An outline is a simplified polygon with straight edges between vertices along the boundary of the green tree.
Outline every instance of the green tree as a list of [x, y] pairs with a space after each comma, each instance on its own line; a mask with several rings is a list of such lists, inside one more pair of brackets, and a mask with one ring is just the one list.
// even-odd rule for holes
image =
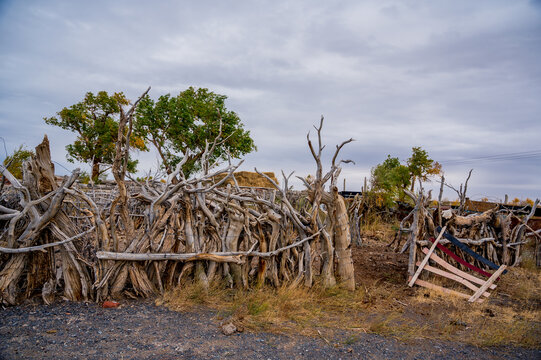
[[220, 121], [222, 122], [222, 141], [209, 156], [210, 161], [227, 160], [228, 153], [235, 159], [256, 149], [249, 132], [244, 129], [239, 117], [235, 112], [227, 110], [225, 104], [226, 96], [214, 93], [204, 88], [195, 89], [191, 87], [172, 98], [171, 94], [160, 96], [156, 102], [148, 96], [141, 100], [137, 108], [134, 129], [135, 134], [147, 140], [155, 146], [161, 158], [163, 167], [169, 174], [173, 172], [176, 166], [183, 158], [184, 154], [189, 151], [189, 157], [183, 168], [184, 175], [188, 176], [201, 168], [200, 161], [205, 149], [206, 142], [211, 142], [219, 135]]
[[427, 152], [420, 147], [413, 147], [411, 157], [407, 159], [406, 164], [402, 164], [398, 158], [389, 155], [383, 163], [379, 164], [371, 170], [371, 188], [375, 195], [377, 203], [381, 205], [391, 206], [395, 200], [404, 200], [405, 195], [404, 190], [409, 188], [413, 191], [417, 179], [424, 181], [429, 180], [430, 176], [440, 174], [441, 172], [441, 165], [430, 158]]
[[410, 177], [411, 191], [415, 190], [414, 189], [415, 183], [417, 179], [421, 179], [423, 181], [428, 181], [430, 176], [440, 174], [441, 172], [441, 165], [430, 158], [426, 150], [424, 150], [420, 147], [413, 147], [411, 157], [407, 160], [407, 164], [409, 171]]
[[376, 194], [376, 201], [378, 205], [392, 206], [393, 202], [397, 199], [404, 199], [404, 189], [410, 185], [410, 172], [408, 167], [401, 164], [399, 158], [388, 155], [387, 159], [382, 163], [371, 169], [371, 190]]
[[30, 158], [35, 154], [32, 150], [25, 149], [22, 144], [18, 149], [15, 150], [13, 154], [8, 156], [4, 159], [3, 163], [14, 177], [18, 179], [22, 179], [22, 165], [24, 161]]
[[[115, 145], [118, 135], [118, 117], [122, 106], [130, 103], [122, 92], [110, 95], [105, 91], [100, 91], [95, 95], [91, 92], [87, 93], [83, 101], [61, 110], [56, 117], [44, 118], [45, 122], [76, 133], [77, 137], [74, 143], [66, 146], [68, 162], [78, 161], [91, 164], [92, 170], [92, 179], [97, 180], [101, 174], [111, 167], [103, 166], [112, 164], [115, 154]], [[146, 149], [145, 143], [139, 139], [133, 137], [131, 141], [138, 150]], [[130, 160], [128, 166], [128, 171], [134, 172], [138, 161]]]

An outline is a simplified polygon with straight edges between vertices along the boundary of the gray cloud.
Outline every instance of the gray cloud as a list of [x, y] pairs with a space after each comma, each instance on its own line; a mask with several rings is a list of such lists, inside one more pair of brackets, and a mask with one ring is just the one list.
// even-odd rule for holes
[[[302, 176], [315, 169], [304, 138], [323, 112], [326, 118], [324, 137], [329, 153], [346, 137], [358, 140], [344, 149], [343, 157], [355, 159], [356, 165], [345, 165], [343, 173], [350, 188], [358, 188], [371, 167], [384, 160], [388, 153], [406, 160], [413, 146], [423, 146], [434, 159], [441, 161], [540, 149], [541, 42], [541, 8], [538, 1], [484, 1], [442, 2], [365, 1], [225, 2], [188, 2], [100, 1], [86, 2], [53, 1], [1, 2], [0, 12], [0, 136], [6, 138], [9, 150], [23, 143], [33, 147], [46, 132], [52, 141], [54, 159], [66, 164], [64, 147], [74, 136], [44, 124], [42, 119], [80, 100], [87, 91], [123, 91], [133, 100], [149, 85], [153, 85], [152, 96], [179, 92], [191, 85], [204, 87], [229, 96], [228, 107], [238, 112], [255, 139], [259, 151], [246, 157], [245, 169], [297, 171]], [[541, 169], [538, 158], [444, 166], [448, 180], [458, 186], [471, 166], [476, 169], [470, 185], [471, 193], [501, 198], [507, 192], [523, 197], [541, 196]], [[140, 154], [142, 168], [155, 165], [155, 154]]]

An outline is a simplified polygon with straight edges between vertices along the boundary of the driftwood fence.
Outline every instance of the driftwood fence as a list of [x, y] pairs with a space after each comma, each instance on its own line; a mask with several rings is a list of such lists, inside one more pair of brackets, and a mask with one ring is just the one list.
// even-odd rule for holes
[[[442, 211], [440, 205], [435, 209], [430, 207], [431, 202], [430, 193], [426, 194], [422, 190], [417, 194], [406, 192], [415, 204], [414, 209], [401, 221], [398, 236], [394, 239], [395, 248], [399, 248], [401, 236], [406, 233], [407, 239], [400, 252], [404, 252], [409, 249], [409, 262], [408, 271], [410, 276], [414, 276], [416, 261], [425, 257], [422, 251], [422, 247], [431, 247], [433, 243], [429, 238], [436, 238], [440, 232], [437, 228], [445, 226], [448, 233], [459, 242], [469, 247], [472, 251], [496, 265], [517, 266], [523, 259], [523, 247], [531, 241], [535, 241], [536, 246], [535, 255], [538, 267], [541, 259], [540, 249], [541, 235], [539, 231], [535, 231], [528, 225], [528, 221], [532, 218], [539, 203], [538, 198], [528, 212], [524, 209], [514, 210], [496, 207], [479, 214], [463, 215], [464, 207], [460, 206], [458, 210], [450, 210]], [[481, 269], [488, 270], [487, 264], [464, 250], [465, 248], [454, 244], [449, 240], [443, 237], [438, 243], [447, 246], [450, 250], [476, 267]], [[459, 269], [468, 270], [447, 253], [436, 249], [438, 256]], [[465, 190], [462, 198], [465, 199]]]
[[[125, 181], [133, 108], [121, 113], [115, 159], [112, 169], [115, 180], [115, 190], [101, 193], [95, 188], [85, 189], [77, 185], [78, 169], [58, 183], [55, 179], [47, 136], [36, 148], [36, 155], [24, 164], [22, 182], [13, 177], [5, 167], [0, 166], [1, 173], [11, 185], [2, 187], [0, 197], [0, 299], [3, 304], [16, 304], [40, 291], [46, 304], [57, 295], [73, 300], [89, 300], [100, 301], [125, 295], [148, 296], [182, 284], [187, 278], [207, 286], [212, 281], [222, 281], [230, 285], [245, 288], [264, 284], [311, 287], [317, 274], [325, 286], [333, 286], [338, 282], [353, 291], [355, 283], [350, 244], [350, 230], [346, 206], [336, 187], [341, 162], [337, 160], [340, 150], [349, 140], [337, 146], [329, 171], [325, 173], [321, 161], [323, 146], [321, 140], [322, 119], [317, 131], [317, 147], [308, 139], [308, 145], [316, 165], [315, 176], [303, 180], [307, 190], [293, 197], [287, 191], [289, 178], [285, 176], [281, 187], [266, 175], [261, 174], [274, 184], [275, 190], [262, 192], [236, 186], [233, 173], [241, 163], [214, 170], [207, 157], [222, 139], [218, 138], [208, 144], [202, 159], [202, 171], [198, 177], [188, 179], [183, 176], [180, 163], [165, 183], [149, 182], [131, 185]], [[228, 179], [233, 179], [233, 185], [223, 186]]]

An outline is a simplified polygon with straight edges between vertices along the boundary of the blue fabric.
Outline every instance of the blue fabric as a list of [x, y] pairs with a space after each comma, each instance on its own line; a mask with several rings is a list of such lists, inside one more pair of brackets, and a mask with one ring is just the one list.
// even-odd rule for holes
[[[495, 270], [499, 269], [499, 266], [495, 264], [489, 260], [480, 255], [476, 253], [467, 246], [454, 237], [446, 231], [443, 236], [447, 239], [454, 245], [465, 252], [484, 264], [491, 268]], [[441, 227], [437, 227], [437, 231], [441, 233]], [[507, 271], [508, 270], [504, 270], [504, 275]]]

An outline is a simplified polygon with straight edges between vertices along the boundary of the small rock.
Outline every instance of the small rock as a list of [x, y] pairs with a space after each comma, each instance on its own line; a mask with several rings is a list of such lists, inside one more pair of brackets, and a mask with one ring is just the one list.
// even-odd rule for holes
[[468, 326], [468, 324], [462, 321], [458, 320], [454, 320], [450, 321], [450, 324], [453, 325], [461, 326], [466, 327]]
[[43, 285], [42, 292], [42, 298], [44, 302], [46, 305], [50, 305], [54, 300], [55, 294], [55, 283], [53, 279], [51, 279]]
[[488, 315], [490, 317], [495, 317], [495, 313], [490, 309], [488, 308], [484, 310], [484, 313]]
[[232, 323], [226, 323], [228, 324], [223, 324], [221, 328], [223, 334], [228, 336], [234, 334], [237, 330], [236, 326]]
[[115, 308], [119, 306], [120, 304], [120, 303], [113, 301], [105, 301], [102, 305], [103, 308]]

